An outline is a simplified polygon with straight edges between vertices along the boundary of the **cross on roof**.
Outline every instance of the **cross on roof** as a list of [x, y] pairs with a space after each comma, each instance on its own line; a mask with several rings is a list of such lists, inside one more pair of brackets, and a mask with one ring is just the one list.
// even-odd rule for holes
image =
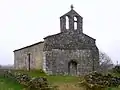
[[72, 6], [74, 5], [71, 5], [71, 9], [72, 11], [74, 7]]

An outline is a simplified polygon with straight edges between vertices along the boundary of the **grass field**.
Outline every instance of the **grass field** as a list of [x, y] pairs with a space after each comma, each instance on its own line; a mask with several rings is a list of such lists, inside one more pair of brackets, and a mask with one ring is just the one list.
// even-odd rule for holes
[[22, 86], [10, 79], [5, 78], [1, 76], [0, 77], [0, 90], [23, 90], [23, 86]]
[[[4, 77], [0, 77], [0, 90], [24, 90], [24, 87], [20, 85], [19, 84], [14, 82], [14, 81], [7, 79], [2, 78]], [[75, 85], [71, 83], [67, 83], [63, 82], [64, 83], [60, 82], [62, 83], [55, 83], [53, 84], [59, 86], [59, 88], [58, 86], [59, 90], [82, 90], [80, 88], [75, 86]]]
[[[26, 73], [30, 75], [32, 77], [36, 77], [40, 76], [45, 77], [48, 79], [49, 83], [54, 84], [52, 85], [57, 85], [59, 89], [60, 90], [83, 90], [81, 86], [81, 88], [76, 86], [76, 85], [80, 80], [81, 79], [82, 81], [82, 76], [81, 78], [73, 76], [51, 76], [53, 75], [49, 76], [43, 73], [40, 73], [39, 69], [37, 72], [37, 70], [35, 71], [30, 71], [32, 72], [24, 71], [18, 71], [16, 72]], [[0, 77], [0, 90], [24, 90], [24, 87], [20, 85], [14, 81], [7, 78], [5, 78], [1, 76]], [[120, 88], [108, 88], [110, 89], [105, 89], [108, 90], [120, 90]]]
[[[27, 72], [29, 71], [14, 71], [16, 72], [25, 73], [31, 76], [32, 77], [38, 77], [38, 76], [42, 77], [46, 77], [48, 80], [50, 84], [60, 86], [58, 88], [61, 90], [79, 90], [81, 89], [75, 86], [79, 80], [79, 78], [74, 76], [60, 76], [56, 75], [58, 76], [53, 75], [49, 75], [51, 76], [44, 74], [46, 73], [42, 73], [38, 70], [34, 70], [36, 71]], [[12, 80], [10, 80], [6, 78], [6, 79], [1, 76], [0, 79], [0, 90], [23, 90], [24, 89], [23, 86], [20, 85]]]
[[39, 70], [36, 70], [32, 71], [28, 72], [30, 71], [16, 71], [18, 72], [27, 74], [31, 76], [32, 77], [39, 77], [37, 76], [46, 77], [47, 78], [49, 82], [54, 84], [55, 83], [64, 83], [62, 82], [67, 83], [77, 83], [80, 79], [80, 78], [73, 76], [66, 76], [56, 75], [58, 76], [54, 75], [47, 75], [44, 73], [39, 71]]

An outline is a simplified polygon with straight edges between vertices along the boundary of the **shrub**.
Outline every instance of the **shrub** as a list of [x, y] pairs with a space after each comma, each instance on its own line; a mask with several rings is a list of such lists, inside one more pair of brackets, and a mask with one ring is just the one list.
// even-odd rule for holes
[[120, 84], [120, 78], [118, 77], [114, 77], [110, 74], [106, 75], [102, 75], [101, 73], [93, 72], [95, 73], [91, 73], [85, 76], [83, 81], [78, 84], [81, 85], [87, 89], [88, 90], [94, 90], [92, 89], [97, 90], [105, 90], [106, 87], [118, 87]]
[[47, 79], [43, 77], [35, 77], [37, 78], [32, 78], [29, 83], [28, 86], [28, 90], [53, 90], [51, 85], [50, 87], [47, 80]]
[[32, 78], [27, 75], [29, 74], [19, 74], [21, 73], [18, 74], [15, 76], [17, 81], [19, 81], [17, 82], [25, 86], [28, 86], [28, 83], [31, 79]]
[[119, 67], [118, 65], [114, 67], [113, 70], [115, 72], [120, 73], [120, 65]]
[[86, 81], [81, 81], [83, 82], [79, 82], [79, 85], [85, 88], [85, 90], [105, 90], [106, 87], [105, 87], [101, 85], [95, 84], [91, 84]]
[[27, 75], [29, 74], [24, 74], [17, 72], [12, 73], [11, 71], [5, 71], [4, 74], [5, 77], [10, 78], [16, 81], [20, 84], [25, 86], [27, 90], [57, 90], [57, 87], [55, 86], [50, 85], [48, 82], [47, 78], [42, 77], [38, 77], [34, 78], [36, 77], [32, 78]]

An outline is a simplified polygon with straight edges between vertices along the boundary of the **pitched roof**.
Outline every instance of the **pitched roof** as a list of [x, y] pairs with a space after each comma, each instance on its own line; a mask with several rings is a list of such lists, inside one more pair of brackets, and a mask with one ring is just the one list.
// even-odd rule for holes
[[17, 51], [30, 47], [43, 43], [45, 42], [43, 41], [39, 41], [41, 42], [38, 42], [28, 46], [26, 46], [22, 48], [14, 50], [13, 52]]
[[59, 33], [51, 35], [45, 37], [44, 39], [54, 36], [62, 34], [62, 32]]
[[64, 16], [73, 14], [77, 16], [80, 16], [82, 19], [83, 17], [78, 14], [75, 10], [70, 10], [70, 11], [60, 17], [61, 18]]
[[88, 35], [83, 33], [84, 35], [94, 40], [97, 40], [92, 37]]

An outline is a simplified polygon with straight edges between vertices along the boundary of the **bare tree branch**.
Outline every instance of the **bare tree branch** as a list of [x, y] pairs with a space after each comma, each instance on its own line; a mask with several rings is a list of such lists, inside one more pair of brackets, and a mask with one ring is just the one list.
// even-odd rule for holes
[[101, 52], [100, 50], [99, 55], [99, 64], [100, 62], [99, 69], [97, 69], [101, 72], [106, 72], [104, 73], [108, 72], [109, 69], [113, 68], [113, 63], [110, 57], [104, 52]]

